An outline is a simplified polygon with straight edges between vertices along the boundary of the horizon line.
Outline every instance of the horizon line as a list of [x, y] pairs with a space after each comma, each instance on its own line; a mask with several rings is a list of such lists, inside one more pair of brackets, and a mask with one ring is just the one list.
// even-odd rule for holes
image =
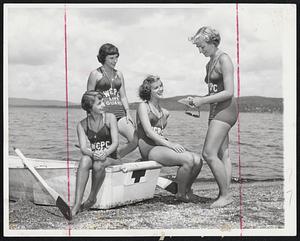
[[[34, 99], [23, 97], [8, 97], [8, 99], [14, 98], [15, 99], [23, 99], [35, 101], [52, 101], [65, 102], [65, 100], [51, 99]], [[283, 99], [283, 97], [274, 97], [268, 96], [252, 95], [246, 95], [244, 96], [239, 96], [240, 98], [243, 97], [255, 97], [270, 98]], [[165, 99], [178, 97], [187, 96], [197, 96], [193, 94], [190, 95], [188, 94], [185, 95], [180, 95], [165, 97], [161, 99]], [[79, 104], [80, 106], [80, 102], [76, 103], [71, 101], [68, 102], [74, 104]], [[132, 102], [129, 102], [129, 104], [138, 102], [136, 101]], [[238, 98], [237, 96], [234, 97]]]

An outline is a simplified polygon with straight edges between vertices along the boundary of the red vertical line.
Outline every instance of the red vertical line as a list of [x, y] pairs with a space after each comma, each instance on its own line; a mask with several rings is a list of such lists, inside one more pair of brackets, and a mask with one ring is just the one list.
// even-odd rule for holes
[[[67, 25], [66, 8], [66, 4], [64, 7], [64, 44], [65, 64], [65, 82], [66, 90], [65, 94], [66, 98], [65, 100], [66, 106], [66, 138], [67, 158], [67, 175], [68, 183], [67, 181], [68, 189], [68, 204], [70, 207], [70, 181], [69, 156], [69, 136], [68, 117], [68, 71], [67, 52]], [[70, 225], [68, 228], [68, 234], [70, 237]]]
[[239, 185], [240, 202], [240, 236], [242, 236], [243, 227], [243, 223], [242, 202], [242, 184], [241, 165], [240, 146], [240, 104], [240, 78], [240, 61], [239, 42], [239, 30], [238, 7], [238, 3], [236, 3], [236, 30], [237, 38], [236, 36], [237, 44], [237, 72], [238, 96], [237, 100], [238, 112], [238, 129], [237, 133], [238, 145], [238, 167], [240, 186]]

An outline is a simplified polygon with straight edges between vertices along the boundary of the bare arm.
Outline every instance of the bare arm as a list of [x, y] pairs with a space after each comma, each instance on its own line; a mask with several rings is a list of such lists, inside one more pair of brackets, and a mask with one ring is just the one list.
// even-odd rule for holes
[[93, 151], [91, 151], [91, 150], [87, 145], [86, 139], [86, 135], [82, 126], [80, 122], [79, 122], [77, 126], [77, 133], [80, 149], [82, 153], [82, 154], [87, 155], [91, 157], [93, 156]]
[[92, 71], [89, 76], [87, 83], [87, 88], [88, 92], [90, 90], [95, 90], [95, 88], [97, 80], [97, 73], [96, 71]]
[[107, 125], [108, 125], [110, 129], [110, 133], [112, 141], [111, 145], [110, 146], [106, 151], [106, 154], [109, 155], [113, 153], [117, 148], [119, 143], [118, 137], [118, 130], [117, 121], [115, 115], [108, 113], [106, 113], [106, 119]]
[[122, 85], [121, 86], [120, 91], [119, 89], [120, 93], [121, 101], [125, 110], [126, 110], [126, 113], [129, 113], [129, 106], [127, 97], [125, 89], [125, 83], [123, 75], [119, 70], [118, 72], [118, 76], [120, 77]]

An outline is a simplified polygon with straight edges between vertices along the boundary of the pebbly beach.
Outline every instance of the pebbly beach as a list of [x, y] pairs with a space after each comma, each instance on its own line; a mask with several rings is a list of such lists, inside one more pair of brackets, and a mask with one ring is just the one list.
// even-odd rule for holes
[[229, 205], [222, 208], [210, 208], [210, 205], [218, 194], [218, 188], [216, 182], [202, 182], [197, 180], [193, 186], [195, 196], [193, 202], [187, 203], [180, 202], [175, 199], [173, 195], [166, 191], [157, 187], [153, 198], [137, 203], [106, 210], [100, 210], [92, 209], [79, 213], [70, 223], [66, 220], [55, 206], [47, 206], [37, 205], [27, 200], [9, 201], [9, 228], [11, 231], [16, 230], [61, 230], [70, 229], [72, 234], [72, 230], [122, 230], [155, 229], [215, 229], [224, 230], [239, 229], [242, 221], [242, 229], [279, 229], [284, 228], [284, 190], [283, 181], [261, 181], [241, 183], [233, 183], [231, 186], [234, 202]]

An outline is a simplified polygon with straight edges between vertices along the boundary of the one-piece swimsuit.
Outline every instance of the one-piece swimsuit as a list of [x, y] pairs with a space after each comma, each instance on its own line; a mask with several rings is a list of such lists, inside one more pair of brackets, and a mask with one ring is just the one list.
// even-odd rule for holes
[[[148, 156], [150, 151], [156, 146], [157, 146], [153, 140], [148, 137], [147, 136], [145, 132], [139, 117], [138, 112], [137, 114], [137, 119], [136, 117], [137, 126], [138, 144], [141, 155], [143, 160], [148, 160]], [[151, 126], [155, 132], [163, 137], [163, 131], [165, 128], [167, 124], [167, 118], [162, 109], [161, 112], [161, 116], [159, 117], [153, 112], [148, 102], [146, 102], [147, 106], [147, 111]]]

